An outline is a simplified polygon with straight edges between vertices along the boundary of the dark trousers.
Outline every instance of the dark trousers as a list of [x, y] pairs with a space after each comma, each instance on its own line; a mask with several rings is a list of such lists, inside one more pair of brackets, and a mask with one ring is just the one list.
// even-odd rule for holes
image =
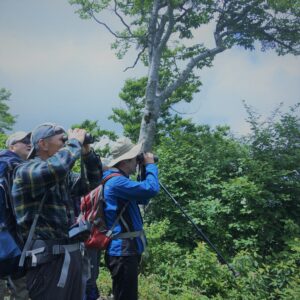
[[140, 255], [134, 256], [110, 256], [106, 254], [105, 257], [105, 261], [106, 265], [110, 271], [112, 279], [113, 285], [113, 290], [114, 300], [138, 300], [138, 268], [141, 257]]
[[86, 297], [88, 300], [91, 299], [97, 299], [99, 296], [99, 291], [97, 287], [97, 282], [96, 282], [99, 275], [100, 260], [101, 256], [101, 251], [97, 249], [91, 248], [86, 250], [88, 256], [90, 260], [90, 266], [91, 276], [86, 285]]
[[62, 265], [64, 259], [64, 255], [60, 255], [58, 258], [46, 263], [30, 269], [26, 274], [27, 283], [27, 287], [29, 291], [29, 295], [32, 300], [83, 300], [83, 284], [82, 278], [83, 270], [83, 262], [80, 250], [70, 253], [71, 261], [69, 267], [67, 279], [64, 288], [57, 287], [61, 272]]

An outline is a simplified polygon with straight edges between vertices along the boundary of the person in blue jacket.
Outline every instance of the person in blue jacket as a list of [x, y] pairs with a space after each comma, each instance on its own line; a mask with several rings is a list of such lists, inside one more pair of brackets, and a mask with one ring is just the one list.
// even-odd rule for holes
[[[0, 231], [8, 227], [9, 231], [16, 234], [17, 231], [15, 217], [10, 203], [5, 202], [8, 200], [12, 201], [10, 195], [10, 191], [12, 183], [13, 169], [18, 165], [25, 161], [31, 149], [30, 140], [31, 132], [17, 131], [9, 136], [6, 141], [7, 150], [0, 150], [0, 174], [4, 177], [0, 177]], [[17, 273], [9, 276], [7, 280], [0, 280], [0, 300], [3, 295], [8, 292], [7, 286], [6, 282], [7, 282], [11, 293], [11, 298], [18, 300], [28, 300], [29, 298], [28, 292], [26, 286], [26, 279], [24, 274]], [[3, 168], [7, 166], [8, 162], [12, 169], [6, 170], [3, 175]], [[0, 245], [1, 250], [2, 245]]]
[[112, 159], [108, 165], [109, 169], [104, 172], [104, 179], [112, 173], [118, 173], [121, 175], [110, 178], [105, 184], [104, 189], [105, 206], [104, 211], [108, 229], [113, 227], [113, 239], [109, 245], [105, 255], [105, 262], [111, 274], [113, 287], [114, 300], [136, 300], [138, 297], [138, 267], [142, 253], [145, 249], [146, 241], [143, 229], [143, 223], [140, 211], [138, 206], [148, 204], [150, 198], [155, 196], [159, 192], [158, 169], [154, 162], [154, 157], [152, 153], [145, 153], [143, 161], [146, 171], [146, 175], [144, 180], [139, 182], [130, 179], [129, 176], [135, 173], [137, 168], [137, 157], [141, 152], [142, 144], [135, 145], [127, 138], [119, 138], [111, 149]]

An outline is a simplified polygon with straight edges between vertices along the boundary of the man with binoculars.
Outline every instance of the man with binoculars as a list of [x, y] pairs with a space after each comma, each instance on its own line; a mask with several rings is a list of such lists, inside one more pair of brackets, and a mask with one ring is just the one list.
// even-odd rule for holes
[[[104, 190], [105, 207], [104, 210], [107, 226], [113, 231], [112, 240], [108, 247], [105, 257], [106, 264], [110, 271], [113, 282], [113, 292], [115, 300], [137, 300], [138, 296], [138, 267], [142, 253], [145, 249], [146, 241], [143, 229], [143, 223], [138, 204], [144, 205], [148, 204], [150, 198], [156, 195], [159, 190], [158, 171], [153, 154], [149, 153], [141, 154], [142, 144], [133, 145], [128, 138], [119, 138], [111, 148], [112, 159], [108, 164], [109, 169], [104, 172], [103, 179], [108, 178], [113, 173], [118, 173], [119, 176], [112, 177], [105, 183]], [[141, 181], [130, 180], [129, 175], [135, 174], [138, 163], [145, 168], [145, 178]]]
[[[102, 170], [100, 160], [85, 142], [86, 136], [86, 130], [77, 128], [68, 131], [68, 136], [62, 127], [51, 123], [44, 123], [35, 128], [32, 132], [31, 139], [32, 149], [28, 156], [29, 160], [18, 167], [15, 173], [12, 194], [16, 211], [16, 217], [23, 237], [26, 242], [21, 257], [20, 264], [25, 263], [28, 269], [26, 276], [30, 299], [59, 299], [82, 300], [85, 289], [85, 285], [87, 275], [86, 270], [87, 266], [83, 252], [82, 243], [78, 240], [69, 239], [69, 227], [75, 222], [73, 196], [83, 196], [98, 185], [102, 176]], [[82, 173], [78, 174], [70, 172], [76, 160], [82, 158]]]

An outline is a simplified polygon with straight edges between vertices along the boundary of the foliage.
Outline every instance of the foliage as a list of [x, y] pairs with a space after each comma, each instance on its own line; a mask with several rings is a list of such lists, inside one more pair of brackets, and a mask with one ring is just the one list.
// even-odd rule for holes
[[[196, 30], [203, 25], [212, 22], [216, 22], [216, 29], [222, 36], [227, 47], [237, 44], [253, 50], [255, 40], [260, 41], [263, 48], [274, 48], [281, 54], [292, 51], [293, 47], [299, 47], [299, 12], [299, 1], [266, 0], [255, 0], [247, 1], [243, 0], [229, 1], [163, 1], [156, 7], [156, 1], [149, 1], [131, 0], [126, 2], [103, 0], [99, 1], [77, 0], [70, 0], [69, 3], [78, 5], [77, 13], [84, 19], [93, 18], [97, 20], [95, 15], [107, 9], [112, 11], [123, 27], [121, 32], [107, 28], [117, 40], [113, 46], [117, 51], [117, 55], [121, 57], [126, 54], [131, 45], [139, 45], [136, 49], [154, 47], [148, 43], [152, 33], [148, 31], [151, 23], [161, 21], [167, 25], [173, 21], [173, 25], [170, 29], [177, 33], [177, 40], [192, 40]], [[185, 59], [204, 51], [200, 44], [190, 47], [186, 46], [176, 47], [169, 57]], [[157, 19], [153, 19], [153, 9], [156, 9]], [[157, 25], [156, 30], [166, 30], [161, 26]], [[104, 23], [100, 21], [101, 25], [109, 27]]]
[[[157, 151], [160, 158], [160, 180], [164, 183], [174, 196], [199, 226], [204, 226], [204, 232], [210, 232], [214, 240], [223, 242], [228, 241], [227, 245], [222, 244], [222, 248], [227, 247], [228, 249], [232, 247], [232, 236], [230, 236], [229, 222], [236, 212], [229, 206], [234, 204], [237, 206], [236, 210], [241, 209], [240, 198], [237, 203], [230, 202], [228, 198], [222, 194], [225, 184], [231, 180], [233, 184], [239, 184], [238, 182], [234, 183], [235, 180], [244, 180], [241, 176], [239, 168], [242, 162], [242, 158], [246, 155], [246, 147], [233, 140], [229, 135], [228, 128], [224, 127], [219, 127], [212, 131], [208, 126], [197, 126], [190, 123], [186, 128], [174, 129], [170, 136], [163, 138]], [[190, 225], [179, 211], [162, 192], [159, 197], [153, 202], [148, 209], [146, 218], [150, 220], [159, 220], [165, 218], [172, 220], [177, 225], [169, 227], [169, 236], [181, 243], [191, 246], [193, 245], [193, 241], [196, 237]], [[226, 240], [223, 236], [227, 236]]]
[[264, 245], [264, 250], [267, 254], [269, 251], [282, 249], [287, 244], [289, 239], [300, 233], [300, 225], [299, 221], [300, 209], [299, 204], [300, 180], [300, 119], [298, 115], [299, 104], [290, 108], [290, 111], [286, 113], [281, 112], [279, 107], [267, 121], [262, 123], [258, 121], [259, 117], [248, 106], [249, 120], [253, 130], [248, 140], [251, 153], [251, 159], [249, 177], [257, 184], [261, 184], [261, 190], [260, 197], [257, 204], [262, 209], [258, 214], [262, 222], [260, 231], [261, 239], [265, 240]]
[[[101, 137], [105, 136], [112, 140], [116, 140], [117, 136], [114, 132], [107, 130], [102, 130], [98, 124], [98, 121], [96, 121], [86, 120], [81, 123], [72, 125], [71, 128], [80, 128], [84, 129], [94, 137], [95, 141], [95, 143], [101, 139]], [[95, 152], [101, 157], [105, 157], [109, 150], [107, 146], [102, 149], [95, 149]], [[81, 161], [77, 160], [73, 168], [73, 171], [79, 173], [81, 169]]]
[[[246, 105], [252, 132], [240, 140], [231, 135], [228, 127], [212, 127], [194, 124], [188, 120], [173, 122], [171, 127], [160, 136], [156, 149], [159, 159], [160, 180], [175, 197], [180, 204], [239, 274], [235, 279], [225, 265], [220, 264], [215, 253], [204, 243], [174, 203], [162, 192], [150, 202], [145, 214], [145, 229], [148, 242], [148, 250], [142, 261], [139, 288], [139, 299], [228, 299], [232, 300], [281, 299], [299, 299], [300, 268], [300, 213], [299, 199], [300, 131], [299, 104], [290, 108], [288, 112], [282, 112], [281, 106], [265, 121], [250, 107]], [[107, 271], [101, 268], [100, 287], [103, 291], [103, 295], [111, 293], [111, 284]]]
[[[138, 142], [141, 124], [140, 124], [142, 117], [146, 99], [145, 98], [145, 93], [147, 81], [146, 77], [138, 79], [130, 79], [126, 80], [123, 88], [119, 95], [119, 96], [124, 102], [127, 108], [113, 108], [113, 113], [110, 117], [114, 122], [119, 123], [123, 126], [124, 135], [129, 137], [134, 141]], [[177, 90], [161, 107], [160, 118], [159, 116], [157, 127], [157, 132], [155, 136], [155, 144], [159, 144], [160, 138], [168, 133], [173, 127], [184, 126], [188, 124], [178, 113], [174, 113], [173, 105], [181, 101], [184, 101], [188, 103], [192, 101], [192, 95], [197, 91], [201, 83], [192, 81], [186, 83], [183, 87]]]
[[133, 141], [137, 141], [138, 139], [140, 128], [140, 123], [142, 116], [142, 111], [144, 104], [145, 87], [146, 87], [147, 78], [143, 78], [136, 80], [130, 79], [126, 81], [122, 90], [118, 96], [125, 102], [126, 109], [118, 108], [112, 108], [113, 113], [110, 117], [114, 122], [119, 123], [123, 126], [124, 135], [129, 137]]
[[16, 116], [11, 115], [8, 111], [9, 111], [9, 107], [8, 106], [5, 102], [9, 101], [10, 99], [11, 93], [7, 90], [3, 88], [1, 88], [0, 91], [0, 133], [4, 133], [6, 129], [7, 130], [11, 130], [16, 121], [15, 122]]
[[[145, 227], [149, 245], [148, 254], [144, 256], [139, 282], [139, 299], [144, 300], [149, 299], [172, 299], [184, 300], [189, 299], [193, 300], [198, 299], [227, 299], [238, 300], [245, 299], [249, 300], [264, 299], [298, 299], [300, 275], [298, 271], [300, 260], [299, 238], [294, 240], [294, 245], [290, 249], [272, 257], [267, 263], [262, 263], [261, 257], [257, 253], [250, 250], [242, 250], [233, 257], [232, 264], [239, 273], [239, 277], [233, 277], [226, 267], [218, 263], [216, 256], [201, 242], [193, 250], [182, 249], [179, 244], [167, 241], [165, 237], [170, 223], [165, 220]], [[107, 269], [101, 268], [98, 283], [102, 296], [111, 295], [111, 282]]]
[[81, 123], [72, 125], [72, 128], [81, 128], [86, 130], [92, 135], [93, 135], [96, 140], [102, 137], [103, 136], [107, 136], [111, 139], [114, 140], [118, 137], [117, 136], [113, 131], [105, 130], [101, 129], [99, 125], [98, 126], [98, 121], [97, 121], [86, 120]]
[[[300, 234], [300, 228], [299, 217], [300, 213], [298, 204], [299, 194], [299, 174], [300, 154], [299, 150], [300, 124], [295, 108], [290, 112], [282, 115], [281, 120], [270, 122], [266, 129], [262, 124], [257, 124], [256, 131], [244, 142], [239, 141], [230, 136], [228, 128], [220, 127], [213, 130], [206, 126], [191, 125], [187, 130], [180, 128], [173, 131], [169, 136], [163, 137], [157, 151], [160, 158], [160, 178], [182, 206], [199, 226], [203, 228], [204, 232], [208, 232], [212, 240], [230, 256], [241, 250], [250, 248], [260, 254], [265, 259], [271, 252], [284, 250], [289, 240]], [[198, 239], [193, 232], [192, 228], [180, 212], [162, 192], [156, 199], [152, 201], [147, 211], [146, 220], [153, 221], [167, 218], [173, 225], [168, 230], [168, 238], [191, 248], [195, 245], [193, 241]]]
[[2, 149], [6, 148], [6, 145], [5, 144], [7, 139], [7, 135], [3, 133], [0, 132], [0, 149]]

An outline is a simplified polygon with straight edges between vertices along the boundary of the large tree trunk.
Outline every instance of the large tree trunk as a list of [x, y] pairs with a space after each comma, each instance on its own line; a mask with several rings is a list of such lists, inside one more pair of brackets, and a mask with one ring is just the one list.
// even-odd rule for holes
[[150, 99], [146, 99], [146, 101], [145, 110], [142, 118], [140, 131], [139, 138], [139, 142], [143, 142], [143, 151], [151, 151], [153, 144], [156, 132], [156, 126], [160, 111], [160, 102], [158, 98], [154, 96]]

